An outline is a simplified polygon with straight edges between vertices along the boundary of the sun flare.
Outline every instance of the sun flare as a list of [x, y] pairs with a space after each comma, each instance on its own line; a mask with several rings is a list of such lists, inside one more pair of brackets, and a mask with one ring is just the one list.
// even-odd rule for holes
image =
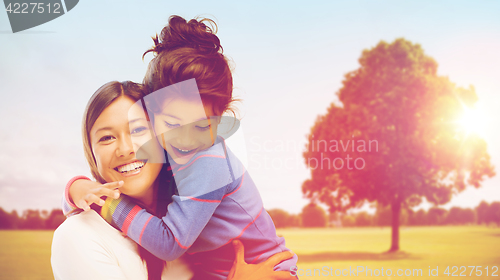
[[475, 134], [479, 136], [484, 136], [485, 131], [486, 127], [486, 119], [483, 113], [479, 109], [475, 108], [469, 108], [465, 107], [462, 115], [457, 122], [460, 127], [466, 134], [466, 135]]

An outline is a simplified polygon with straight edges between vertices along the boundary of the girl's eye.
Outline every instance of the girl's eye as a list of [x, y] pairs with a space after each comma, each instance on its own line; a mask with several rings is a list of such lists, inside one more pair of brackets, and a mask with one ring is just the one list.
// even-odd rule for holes
[[113, 136], [107, 135], [102, 137], [99, 139], [99, 142], [105, 142], [109, 141], [113, 139]]
[[165, 125], [169, 128], [174, 128], [179, 127], [179, 124], [171, 124], [165, 121], [164, 120]]
[[208, 126], [196, 126], [199, 130], [204, 131], [208, 130], [209, 128], [210, 130], [211, 125], [206, 125]]
[[132, 130], [131, 133], [132, 134], [139, 134], [147, 130], [148, 128], [144, 126], [139, 126], [141, 127], [138, 127]]

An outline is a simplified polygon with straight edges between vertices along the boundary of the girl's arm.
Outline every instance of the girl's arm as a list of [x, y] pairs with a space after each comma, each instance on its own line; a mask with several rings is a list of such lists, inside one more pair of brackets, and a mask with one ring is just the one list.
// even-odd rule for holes
[[64, 192], [64, 196], [62, 202], [62, 209], [65, 216], [70, 216], [79, 212], [79, 209], [86, 211], [90, 210], [90, 205], [94, 203], [100, 206], [104, 205], [103, 196], [108, 196], [118, 198], [120, 194], [118, 188], [124, 185], [122, 181], [103, 184], [92, 181], [87, 176], [74, 176], [67, 184]]
[[[197, 160], [187, 169], [177, 172], [174, 176], [177, 182], [179, 194], [172, 197], [173, 201], [168, 207], [167, 215], [160, 219], [149, 213], [134, 203], [125, 195], [116, 200], [108, 198], [101, 210], [101, 215], [112, 225], [120, 230], [133, 240], [159, 258], [168, 261], [178, 258], [193, 244], [212, 217], [215, 210], [218, 206], [226, 192], [226, 188], [231, 182], [231, 177], [228, 173], [228, 169], [220, 168], [220, 164], [214, 162], [214, 158], [206, 157]], [[215, 185], [220, 187], [214, 190]], [[217, 159], [224, 161], [226, 159]]]

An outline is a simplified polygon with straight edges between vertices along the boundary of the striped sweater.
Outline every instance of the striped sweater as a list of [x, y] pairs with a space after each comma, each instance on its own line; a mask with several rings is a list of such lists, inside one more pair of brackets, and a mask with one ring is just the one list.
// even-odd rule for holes
[[[262, 201], [254, 183], [242, 164], [226, 146], [222, 138], [218, 138], [213, 146], [196, 154], [185, 165], [172, 164], [173, 175], [178, 191], [168, 209], [166, 216], [158, 218], [143, 210], [124, 195], [116, 200], [108, 198], [100, 214], [111, 224], [125, 233], [132, 239], [158, 257], [167, 261], [173, 260], [185, 253], [203, 279], [226, 279], [235, 257], [231, 243], [233, 239], [240, 239], [245, 247], [245, 259], [247, 263], [258, 263], [277, 253], [287, 250], [284, 238], [277, 236], [272, 219], [263, 207]], [[291, 259], [276, 265], [275, 270], [289, 270], [296, 265], [297, 255]]]

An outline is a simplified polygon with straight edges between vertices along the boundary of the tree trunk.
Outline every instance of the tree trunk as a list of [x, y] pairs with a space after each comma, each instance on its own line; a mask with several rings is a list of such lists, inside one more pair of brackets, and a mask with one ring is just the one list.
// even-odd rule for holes
[[399, 251], [399, 229], [400, 219], [401, 201], [398, 195], [395, 195], [392, 202], [391, 206], [392, 214], [392, 230], [391, 247], [389, 251], [390, 252], [394, 252]]

